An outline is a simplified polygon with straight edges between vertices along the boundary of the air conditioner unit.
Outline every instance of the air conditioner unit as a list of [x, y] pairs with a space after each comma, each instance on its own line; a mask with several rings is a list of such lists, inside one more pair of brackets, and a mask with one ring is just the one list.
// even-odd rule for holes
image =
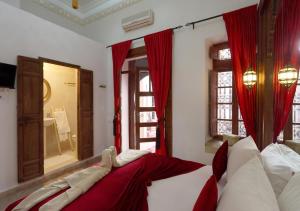
[[122, 19], [122, 26], [124, 30], [125, 31], [127, 32], [133, 30], [141, 28], [146, 26], [151, 25], [154, 23], [154, 15], [152, 10], [148, 10], [136, 14], [126, 18]]

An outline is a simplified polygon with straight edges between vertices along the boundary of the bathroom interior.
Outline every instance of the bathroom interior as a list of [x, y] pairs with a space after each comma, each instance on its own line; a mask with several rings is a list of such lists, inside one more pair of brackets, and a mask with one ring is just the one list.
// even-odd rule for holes
[[78, 71], [78, 69], [45, 62], [43, 64], [43, 73], [44, 77], [43, 81], [44, 121], [44, 172], [47, 173], [54, 170], [75, 162], [78, 160], [77, 155], [77, 126], [78, 118], [77, 113]]

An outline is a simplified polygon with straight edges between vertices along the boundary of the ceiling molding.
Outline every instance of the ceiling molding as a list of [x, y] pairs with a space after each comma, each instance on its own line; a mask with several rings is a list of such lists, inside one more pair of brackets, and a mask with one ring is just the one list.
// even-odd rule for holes
[[49, 10], [66, 18], [72, 21], [81, 25], [89, 24], [94, 21], [105, 17], [111, 14], [130, 6], [144, 0], [90, 0], [83, 4], [79, 3], [79, 8], [80, 9], [76, 10], [71, 7], [71, 0], [32, 0], [34, 2], [44, 7]]

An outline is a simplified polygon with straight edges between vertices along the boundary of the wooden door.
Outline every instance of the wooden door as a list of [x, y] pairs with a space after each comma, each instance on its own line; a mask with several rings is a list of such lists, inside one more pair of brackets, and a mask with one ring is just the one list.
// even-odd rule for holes
[[40, 60], [21, 56], [19, 56], [18, 59], [17, 84], [17, 99], [18, 103], [17, 114], [18, 152], [18, 181], [21, 182], [43, 175], [44, 170], [43, 143], [43, 77], [42, 64]]
[[78, 94], [78, 155], [79, 161], [93, 156], [93, 73], [92, 71], [80, 69], [79, 72], [78, 83], [79, 81]]

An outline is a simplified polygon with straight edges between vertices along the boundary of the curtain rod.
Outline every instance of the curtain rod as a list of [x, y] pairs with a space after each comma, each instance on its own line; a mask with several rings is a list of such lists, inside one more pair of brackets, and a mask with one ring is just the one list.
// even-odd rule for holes
[[[131, 39], [133, 41], [138, 40], [144, 38], [144, 36], [142, 36], [137, 38]], [[173, 28], [171, 29], [174, 30], [184, 27], [181, 25]], [[108, 48], [112, 47], [112, 45], [111, 45], [107, 46], [105, 47]]]
[[224, 16], [222, 15], [224, 14], [219, 14], [221, 15], [218, 15], [207, 18], [196, 21], [190, 22], [185, 25], [185, 26], [189, 26], [192, 25], [194, 30], [195, 26], [195, 24], [203, 22], [217, 18]]
[[[190, 22], [184, 25], [186, 26], [190, 26], [192, 25], [194, 30], [195, 26], [195, 24], [203, 22], [217, 18], [224, 16], [222, 15], [224, 14], [219, 14], [221, 15], [218, 15], [207, 18], [196, 21]], [[137, 40], [144, 38], [144, 36], [140, 37], [136, 38], [130, 40], [134, 41]], [[171, 29], [174, 30], [184, 27], [180, 25], [181, 26], [178, 26]], [[112, 45], [111, 45], [107, 46], [105, 47], [108, 48], [112, 47]]]

